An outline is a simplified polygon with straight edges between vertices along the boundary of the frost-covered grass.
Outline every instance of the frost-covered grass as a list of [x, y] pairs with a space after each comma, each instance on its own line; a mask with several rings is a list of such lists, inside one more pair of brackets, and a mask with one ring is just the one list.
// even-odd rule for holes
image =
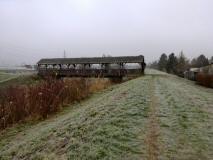
[[141, 159], [145, 151], [143, 148], [144, 146], [143, 136], [145, 135], [145, 125], [147, 117], [149, 98], [149, 85], [151, 77], [144, 77], [139, 80], [133, 80], [113, 87], [99, 94], [95, 94], [92, 98], [74, 106], [67, 108], [66, 112], [60, 114], [59, 117], [54, 117], [48, 120], [26, 128], [21, 129], [22, 131], [15, 133], [16, 128], [10, 129], [6, 131], [0, 137], [0, 154], [2, 159], [10, 159], [15, 157], [22, 159], [37, 159], [41, 158], [58, 159], [58, 158], [71, 159]]
[[161, 155], [160, 157], [165, 160], [167, 159], [184, 160], [204, 160], [208, 160], [213, 159], [212, 149], [213, 147], [213, 90], [198, 86], [189, 81], [177, 77], [171, 76], [169, 78], [161, 77], [156, 78], [156, 94], [159, 100], [159, 108], [160, 142], [161, 147], [162, 145]]
[[[18, 125], [6, 130], [0, 134], [0, 159], [90, 159], [131, 159], [147, 159], [151, 156], [148, 154], [150, 145], [147, 142], [147, 136], [149, 138], [156, 135], [154, 145], [158, 145], [156, 151], [151, 153], [158, 152], [158, 159], [167, 160], [173, 159], [178, 160], [209, 160], [213, 159], [212, 149], [213, 147], [213, 90], [198, 86], [192, 82], [154, 70], [146, 70], [146, 76], [113, 86], [106, 90], [93, 95], [90, 99], [84, 101], [67, 107], [64, 111], [42, 122], [35, 122], [32, 124]], [[150, 124], [158, 125], [150, 130]], [[155, 110], [154, 115], [152, 110], [153, 105]]]

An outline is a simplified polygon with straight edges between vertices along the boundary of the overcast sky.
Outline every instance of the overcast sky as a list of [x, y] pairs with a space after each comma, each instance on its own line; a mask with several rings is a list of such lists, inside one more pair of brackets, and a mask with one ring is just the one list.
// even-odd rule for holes
[[103, 54], [109, 54], [114, 56], [131, 55], [138, 55], [143, 54], [148, 62], [155, 60], [163, 53], [169, 53], [173, 52], [177, 54], [182, 50], [189, 58], [198, 56], [200, 54], [204, 54], [209, 57], [213, 55], [213, 0], [0, 0], [0, 64], [10, 64], [12, 63], [19, 64], [23, 62], [28, 63], [36, 63], [40, 58], [49, 57], [63, 57], [63, 51], [66, 50], [67, 57], [83, 57], [100, 56]]

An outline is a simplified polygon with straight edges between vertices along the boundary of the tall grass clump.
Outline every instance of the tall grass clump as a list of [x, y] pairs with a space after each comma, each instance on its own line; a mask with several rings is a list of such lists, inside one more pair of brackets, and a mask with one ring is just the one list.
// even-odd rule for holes
[[47, 79], [36, 84], [17, 86], [11, 86], [4, 88], [0, 88], [0, 129], [3, 129], [15, 123], [29, 119], [42, 119], [46, 118], [51, 114], [57, 112], [62, 107], [66, 104], [71, 103], [75, 101], [79, 101], [87, 97], [91, 93], [105, 88], [110, 84], [105, 80], [92, 80], [80, 78], [69, 79], [59, 80], [51, 78], [47, 78]]
[[198, 73], [196, 79], [198, 83], [204, 86], [208, 87], [212, 87], [213, 89], [213, 75], [204, 73]]
[[109, 79], [105, 78], [96, 78], [92, 79], [93, 78], [89, 79], [89, 80], [88, 84], [89, 83], [88, 87], [89, 85], [88, 91], [92, 93], [95, 92], [105, 89], [111, 85], [112, 85], [112, 83]]

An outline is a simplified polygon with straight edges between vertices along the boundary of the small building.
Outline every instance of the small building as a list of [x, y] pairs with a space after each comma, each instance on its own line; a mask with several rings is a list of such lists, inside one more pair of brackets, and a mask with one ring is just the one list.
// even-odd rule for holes
[[196, 81], [196, 77], [200, 70], [199, 68], [190, 68], [190, 69], [184, 72], [184, 78], [194, 81]]
[[198, 68], [192, 68], [189, 70], [184, 72], [184, 77], [187, 79], [192, 80], [197, 82], [195, 83], [208, 87], [212, 87], [213, 89], [213, 65], [212, 63], [209, 65], [204, 67]]
[[204, 86], [213, 88], [213, 64], [210, 64], [210, 65], [203, 67], [200, 68], [200, 71], [197, 75], [196, 80], [197, 78], [197, 83]]
[[210, 65], [203, 67], [200, 68], [200, 72], [211, 75], [213, 75], [213, 63], [210, 64]]

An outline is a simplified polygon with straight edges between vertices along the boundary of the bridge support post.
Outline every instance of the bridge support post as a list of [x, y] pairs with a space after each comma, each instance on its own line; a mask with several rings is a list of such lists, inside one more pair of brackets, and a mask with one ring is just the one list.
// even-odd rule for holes
[[141, 65], [141, 74], [145, 75], [144, 74], [145, 67], [144, 63], [139, 64]]

